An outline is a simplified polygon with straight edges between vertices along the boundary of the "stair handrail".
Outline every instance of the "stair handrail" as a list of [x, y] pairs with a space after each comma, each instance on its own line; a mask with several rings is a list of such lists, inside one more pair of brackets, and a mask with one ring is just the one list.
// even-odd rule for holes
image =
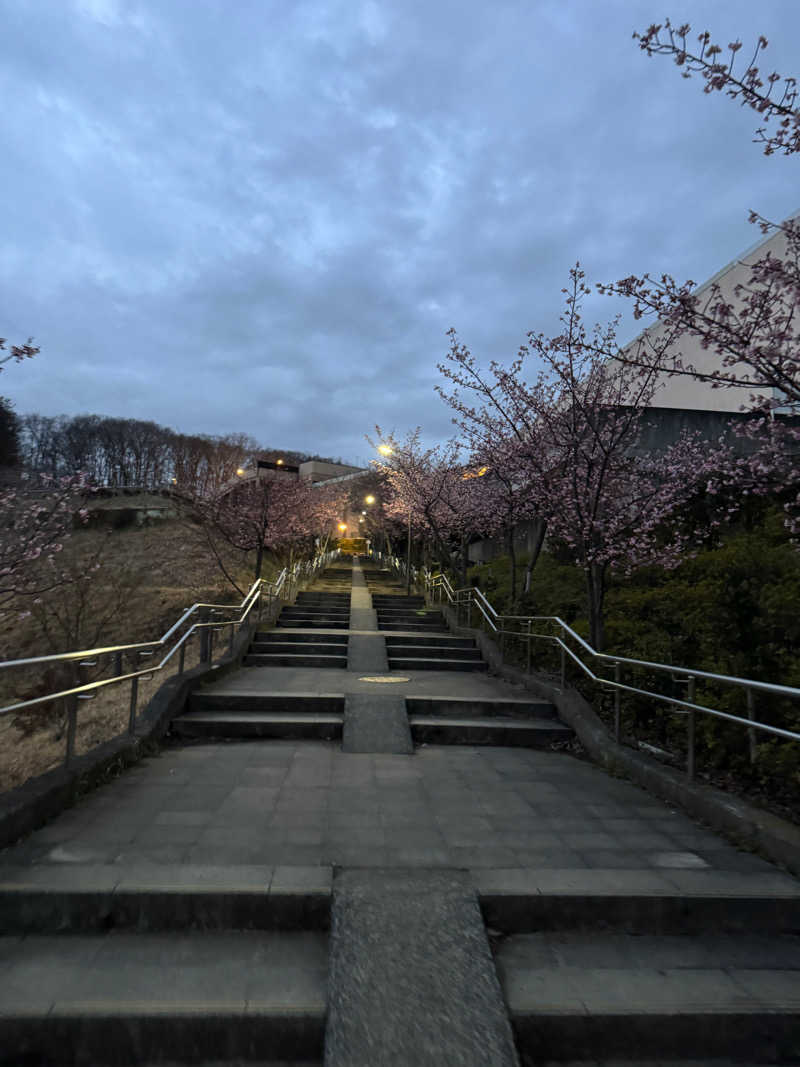
[[[0, 661], [0, 669], [21, 668], [54, 663], [79, 661], [79, 667], [96, 665], [80, 663], [90, 657], [114, 655], [115, 674], [111, 677], [81, 684], [0, 708], [0, 716], [15, 713], [60, 699], [67, 701], [68, 720], [66, 763], [74, 757], [77, 700], [93, 698], [100, 689], [130, 681], [132, 686], [129, 722], [129, 732], [134, 734], [139, 678], [148, 678], [164, 668], [176, 653], [180, 652], [179, 674], [183, 673], [186, 642], [196, 633], [211, 631], [203, 650], [204, 662], [210, 663], [213, 650], [213, 632], [230, 628], [229, 646], [232, 650], [236, 628], [244, 625], [256, 604], [262, 611], [264, 599], [268, 599], [270, 606], [280, 598], [288, 583], [291, 591], [291, 573], [285, 567], [275, 580], [256, 579], [239, 604], [220, 604], [197, 602], [186, 609], [180, 617], [160, 638], [150, 641], [97, 647], [42, 656]], [[139, 656], [150, 656], [168, 644], [173, 635], [196, 613], [205, 613], [187, 628], [158, 663], [123, 673], [122, 658], [125, 653], [133, 653]], [[308, 574], [314, 573], [338, 555], [338, 549], [314, 556]], [[234, 614], [230, 619], [209, 618], [226, 612]]]
[[[621, 739], [620, 693], [627, 692], [667, 704], [674, 710], [685, 711], [688, 715], [687, 723], [688, 741], [687, 774], [693, 779], [695, 771], [695, 716], [699, 712], [742, 725], [753, 731], [759, 730], [793, 741], [800, 741], [800, 732], [777, 727], [755, 719], [753, 693], [763, 692], [791, 699], [800, 699], [800, 688], [675, 665], [600, 652], [558, 616], [499, 614], [483, 592], [474, 585], [454, 590], [446, 575], [441, 572], [434, 574], [423, 568], [424, 585], [432, 599], [435, 590], [442, 590], [459, 615], [465, 607], [468, 619], [473, 606], [478, 610], [493, 632], [501, 637], [501, 657], [504, 651], [505, 638], [509, 636], [528, 641], [528, 670], [531, 662], [530, 645], [531, 640], [546, 640], [561, 650], [561, 691], [566, 688], [566, 660], [570, 660], [590, 679], [615, 695], [614, 735], [618, 743]], [[748, 705], [746, 718], [698, 703], [694, 697], [697, 679], [740, 688], [745, 691]], [[620, 679], [623, 666], [657, 671], [668, 674], [687, 685], [687, 700], [627, 684]], [[609, 678], [595, 672], [568, 643], [568, 639], [574, 642], [585, 655], [614, 668], [614, 678]], [[560, 635], [534, 631], [534, 623], [560, 627]], [[519, 624], [519, 629], [509, 629], [506, 624]], [[396, 560], [397, 570], [402, 561]]]

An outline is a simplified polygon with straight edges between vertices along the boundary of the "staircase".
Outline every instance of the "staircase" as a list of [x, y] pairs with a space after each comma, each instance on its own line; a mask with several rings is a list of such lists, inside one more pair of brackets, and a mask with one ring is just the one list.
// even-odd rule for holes
[[0, 854], [0, 1067], [59, 1064], [236, 1067], [378, 1067], [382, 1064], [475, 1067], [655, 1067], [800, 1064], [800, 882], [754, 856], [743, 853], [630, 784], [552, 749], [573, 736], [551, 705], [489, 675], [472, 638], [453, 636], [439, 612], [427, 611], [386, 572], [330, 568], [271, 629], [256, 634], [242, 669], [196, 689], [171, 725], [173, 743], [89, 795], [26, 841]]

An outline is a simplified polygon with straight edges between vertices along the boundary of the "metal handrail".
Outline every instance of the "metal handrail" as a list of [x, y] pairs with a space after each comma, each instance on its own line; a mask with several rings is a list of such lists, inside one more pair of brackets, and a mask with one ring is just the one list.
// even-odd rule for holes
[[[443, 594], [459, 614], [465, 607], [468, 619], [472, 606], [476, 607], [494, 633], [500, 635], [502, 656], [507, 635], [527, 642], [528, 672], [531, 668], [531, 640], [545, 640], [559, 648], [561, 653], [561, 689], [566, 688], [566, 664], [568, 659], [594, 682], [615, 694], [614, 734], [618, 743], [621, 739], [620, 693], [627, 692], [668, 704], [672, 709], [688, 712], [687, 730], [688, 736], [687, 774], [693, 779], [695, 771], [695, 717], [698, 712], [746, 726], [750, 732], [752, 754], [754, 750], [756, 729], [792, 741], [800, 741], [800, 732], [783, 729], [755, 719], [753, 693], [759, 691], [793, 699], [800, 699], [800, 689], [783, 685], [606, 653], [596, 650], [561, 618], [556, 616], [500, 615], [481, 590], [473, 587], [454, 590], [446, 575], [441, 573], [433, 574], [424, 568], [423, 577], [426, 590], [432, 599], [438, 589], [440, 602]], [[697, 679], [736, 687], [744, 690], [747, 698], [747, 718], [697, 703], [694, 698]], [[686, 700], [624, 683], [621, 679], [622, 666], [670, 673], [674, 680], [686, 683], [688, 688]], [[567, 643], [568, 639], [574, 641], [585, 654], [614, 668], [614, 679], [595, 673]], [[533, 623], [550, 623], [561, 628], [561, 637], [535, 631]], [[401, 572], [405, 570], [403, 561], [391, 556], [389, 561]], [[508, 629], [506, 623], [520, 625], [519, 629]]]
[[[103, 687], [132, 681], [129, 732], [134, 733], [139, 678], [157, 673], [180, 651], [179, 674], [183, 673], [185, 646], [192, 634], [219, 630], [230, 627], [230, 645], [232, 649], [236, 627], [245, 623], [256, 604], [260, 606], [265, 595], [272, 605], [288, 585], [289, 595], [303, 570], [309, 576], [338, 556], [338, 549], [317, 556], [311, 561], [296, 564], [289, 572], [285, 567], [275, 580], [257, 579], [250, 588], [240, 604], [215, 604], [199, 602], [186, 609], [179, 619], [158, 640], [101, 647], [0, 662], [0, 669], [26, 667], [47, 663], [80, 661], [92, 657], [113, 655], [115, 659], [115, 673], [113, 677], [86, 683], [0, 708], [0, 715], [11, 714], [60, 699], [67, 701], [68, 720], [66, 763], [74, 756], [77, 700], [91, 698]], [[202, 612], [201, 619], [190, 626], [171, 647], [158, 664], [122, 674], [122, 658], [125, 653], [135, 653], [139, 656], [152, 654], [155, 649], [165, 646], [178, 629], [196, 612]], [[211, 662], [213, 633], [209, 633], [207, 648], [203, 649], [205, 662]], [[209, 619], [208, 614], [238, 613], [228, 620]]]

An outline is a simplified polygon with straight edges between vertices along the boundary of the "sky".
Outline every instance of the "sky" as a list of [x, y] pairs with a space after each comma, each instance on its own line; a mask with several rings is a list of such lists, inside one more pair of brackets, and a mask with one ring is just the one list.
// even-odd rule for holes
[[[264, 445], [368, 462], [375, 424], [400, 436], [419, 425], [428, 444], [452, 436], [451, 413], [435, 392], [451, 326], [480, 361], [512, 359], [530, 331], [556, 334], [569, 269], [579, 260], [591, 284], [647, 271], [701, 283], [762, 237], [747, 218], [751, 207], [776, 222], [800, 210], [797, 158], [765, 155], [753, 139], [759, 116], [718, 94], [704, 95], [700, 79], [684, 80], [669, 57], [646, 57], [631, 36], [667, 14], [724, 45], [739, 37], [743, 64], [759, 33], [770, 39], [763, 66], [799, 77], [800, 4], [795, 0], [699, 0], [672, 7], [639, 0], [391, 0], [280, 0], [0, 0], [0, 139], [4, 153], [0, 190], [0, 335], [17, 344], [32, 336], [42, 353], [0, 373], [0, 389], [20, 413], [91, 413], [148, 419], [186, 433], [248, 433]], [[639, 332], [624, 304], [595, 295], [585, 305], [589, 324], [621, 313], [620, 342]]]

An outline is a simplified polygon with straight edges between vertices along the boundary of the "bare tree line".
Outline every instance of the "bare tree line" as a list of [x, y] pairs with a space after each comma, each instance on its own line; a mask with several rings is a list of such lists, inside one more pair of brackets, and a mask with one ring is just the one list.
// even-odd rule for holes
[[27, 470], [57, 477], [82, 471], [96, 484], [109, 487], [154, 490], [175, 486], [201, 494], [211, 491], [233, 478], [237, 470], [254, 466], [257, 459], [284, 458], [292, 463], [310, 458], [304, 454], [265, 448], [247, 434], [237, 433], [218, 436], [179, 433], [150, 421], [87, 414], [76, 416], [45, 416], [36, 413], [18, 416], [19, 438], [19, 462]]

